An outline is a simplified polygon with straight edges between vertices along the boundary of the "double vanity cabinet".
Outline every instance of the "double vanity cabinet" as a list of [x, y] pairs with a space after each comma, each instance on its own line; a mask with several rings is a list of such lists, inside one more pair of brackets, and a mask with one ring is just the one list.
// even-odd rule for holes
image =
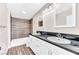
[[63, 49], [63, 48], [58, 47], [54, 45], [43, 40], [34, 36], [30, 35], [28, 40], [27, 41], [27, 46], [29, 46], [33, 51], [36, 55], [73, 55], [74, 53], [68, 51]]

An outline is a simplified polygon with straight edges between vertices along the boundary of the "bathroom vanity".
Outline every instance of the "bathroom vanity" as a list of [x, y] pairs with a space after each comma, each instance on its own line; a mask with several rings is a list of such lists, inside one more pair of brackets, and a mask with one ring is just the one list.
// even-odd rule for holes
[[78, 56], [79, 52], [79, 47], [71, 45], [72, 44], [63, 44], [54, 42], [47, 39], [47, 37], [53, 37], [55, 36], [45, 35], [33, 35], [31, 34], [28, 41], [27, 45], [31, 48], [36, 55], [76, 55], [77, 54]]

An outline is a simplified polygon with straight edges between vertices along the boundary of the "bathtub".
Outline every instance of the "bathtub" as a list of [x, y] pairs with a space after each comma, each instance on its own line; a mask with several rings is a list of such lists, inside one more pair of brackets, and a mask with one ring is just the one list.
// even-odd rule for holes
[[27, 41], [29, 40], [29, 37], [25, 37], [23, 38], [13, 39], [11, 42], [10, 47], [9, 48], [22, 45], [25, 44], [27, 45]]

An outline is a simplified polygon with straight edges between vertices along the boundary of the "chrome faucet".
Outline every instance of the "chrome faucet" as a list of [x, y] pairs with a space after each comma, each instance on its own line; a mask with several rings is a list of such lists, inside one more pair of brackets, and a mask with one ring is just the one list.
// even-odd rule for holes
[[64, 38], [63, 37], [59, 32], [56, 36], [60, 39], [60, 38]]

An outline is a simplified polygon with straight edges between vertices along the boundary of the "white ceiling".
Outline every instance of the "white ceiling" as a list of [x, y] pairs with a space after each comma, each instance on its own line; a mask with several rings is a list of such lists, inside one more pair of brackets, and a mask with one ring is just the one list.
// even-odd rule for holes
[[10, 9], [11, 16], [13, 17], [25, 19], [31, 19], [43, 6], [47, 3], [11, 3], [7, 4], [9, 9]]

